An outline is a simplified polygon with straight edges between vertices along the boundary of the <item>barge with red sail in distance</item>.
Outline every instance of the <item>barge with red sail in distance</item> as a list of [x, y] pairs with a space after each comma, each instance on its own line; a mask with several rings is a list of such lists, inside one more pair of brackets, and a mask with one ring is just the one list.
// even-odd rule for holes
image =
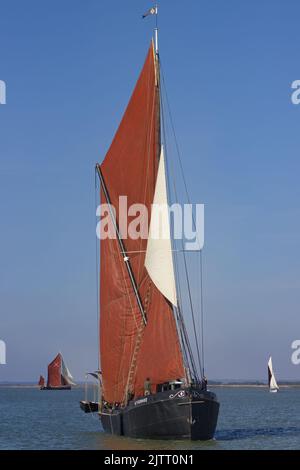
[[[108, 209], [108, 216], [115, 232], [115, 237], [102, 237], [100, 243], [100, 352], [101, 374], [99, 378], [100, 395], [99, 414], [104, 430], [109, 433], [135, 438], [208, 440], [214, 437], [219, 409], [219, 404], [215, 394], [208, 390], [198, 341], [199, 335], [194, 323], [194, 336], [192, 344], [187, 331], [186, 322], [187, 308], [182, 301], [178, 286], [180, 282], [175, 254], [171, 232], [169, 213], [163, 216], [163, 238], [153, 237], [152, 228], [155, 232], [153, 209], [158, 206], [168, 207], [169, 189], [167, 182], [167, 146], [165, 134], [160, 61], [158, 50], [158, 32], [156, 28], [155, 39], [151, 44], [141, 73], [123, 118], [102, 164], [95, 165], [100, 184], [100, 200]], [[123, 225], [120, 220], [120, 201], [123, 196], [127, 196], [127, 205], [141, 204], [147, 208], [149, 233], [147, 237], [126, 237], [121, 233]], [[194, 319], [193, 305], [190, 301], [191, 311]], [[157, 14], [157, 7], [151, 14]]]
[[47, 384], [45, 387], [45, 380], [43, 376], [41, 376], [38, 384], [41, 390], [71, 390], [72, 385], [75, 385], [74, 380], [68, 368], [65, 363], [60, 352], [55, 358], [48, 366], [48, 375]]

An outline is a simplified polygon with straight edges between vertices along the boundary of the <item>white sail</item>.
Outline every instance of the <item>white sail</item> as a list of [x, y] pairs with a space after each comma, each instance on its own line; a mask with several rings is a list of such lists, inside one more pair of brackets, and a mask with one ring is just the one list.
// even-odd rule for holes
[[268, 364], [269, 382], [269, 387], [270, 391], [276, 391], [279, 389], [275, 376], [273, 369], [272, 361], [272, 357], [270, 357]]
[[156, 286], [165, 297], [175, 306], [177, 306], [177, 298], [172, 249], [170, 222], [170, 217], [168, 203], [164, 150], [162, 146], [154, 198], [152, 208], [151, 218], [146, 255], [145, 262], [145, 266], [151, 278]]
[[74, 383], [74, 379], [71, 374], [62, 357], [62, 368], [61, 373], [66, 382], [70, 385], [77, 385]]

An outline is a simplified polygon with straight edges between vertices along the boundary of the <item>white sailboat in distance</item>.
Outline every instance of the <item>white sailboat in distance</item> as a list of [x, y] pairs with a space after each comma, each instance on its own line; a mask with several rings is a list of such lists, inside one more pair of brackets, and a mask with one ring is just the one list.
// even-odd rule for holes
[[270, 357], [268, 363], [268, 379], [269, 391], [273, 393], [276, 393], [279, 389], [275, 376], [273, 369], [272, 361], [272, 357]]

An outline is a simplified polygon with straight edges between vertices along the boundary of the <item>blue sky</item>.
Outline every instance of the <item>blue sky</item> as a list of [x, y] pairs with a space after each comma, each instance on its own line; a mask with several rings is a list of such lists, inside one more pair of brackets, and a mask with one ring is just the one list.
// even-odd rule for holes
[[[291, 104], [291, 82], [300, 78], [299, 57], [299, 23], [300, 5], [297, 0], [200, 0], [162, 0], [160, 11], [160, 46], [166, 81], [192, 200], [206, 205], [206, 244], [204, 254], [204, 272], [206, 324], [206, 369], [209, 378], [265, 379], [268, 355], [272, 354], [278, 378], [300, 379], [300, 368], [291, 364], [291, 342], [300, 338], [300, 266], [299, 243], [300, 228], [299, 149], [300, 107]], [[7, 343], [7, 366], [0, 366], [0, 380], [35, 380], [58, 351], [62, 351], [75, 377], [80, 380], [86, 370], [97, 367], [97, 330], [95, 256], [95, 209], [94, 164], [103, 158], [124, 110], [145, 56], [152, 32], [153, 19], [141, 20], [141, 16], [151, 5], [148, 0], [25, 0], [0, 0], [0, 79], [7, 83], [7, 104], [0, 107], [0, 214], [1, 218], [0, 297], [0, 338]]]

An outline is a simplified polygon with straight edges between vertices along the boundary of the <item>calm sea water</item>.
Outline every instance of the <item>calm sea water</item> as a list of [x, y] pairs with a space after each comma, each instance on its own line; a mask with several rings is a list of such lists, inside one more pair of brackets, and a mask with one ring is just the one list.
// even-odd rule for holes
[[205, 449], [215, 450], [224, 449], [300, 449], [300, 388], [282, 389], [278, 394], [270, 394], [266, 389], [254, 388], [219, 388], [215, 390], [221, 403], [220, 416], [215, 440], [205, 443], [182, 441], [156, 441], [134, 440], [106, 435], [103, 431], [97, 415], [86, 415], [79, 409], [79, 402], [83, 397], [83, 390], [61, 391], [54, 392], [25, 388], [0, 388], [0, 449], [95, 449], [118, 450], [182, 450]]

